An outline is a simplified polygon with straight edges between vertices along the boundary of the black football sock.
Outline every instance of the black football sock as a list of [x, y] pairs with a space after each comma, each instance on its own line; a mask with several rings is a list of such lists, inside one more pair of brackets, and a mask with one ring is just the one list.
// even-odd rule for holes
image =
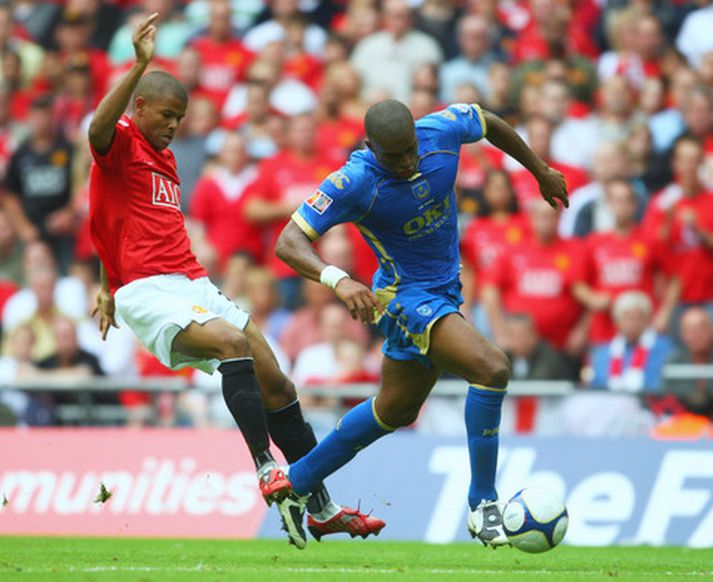
[[[294, 402], [276, 411], [267, 411], [267, 424], [271, 438], [275, 444], [282, 452], [289, 463], [293, 463], [304, 456], [317, 445], [317, 440], [310, 425], [304, 421], [299, 401], [295, 400]], [[309, 512], [313, 514], [321, 512], [331, 500], [325, 485], [321, 482], [312, 492], [307, 505]]]
[[267, 463], [276, 462], [269, 450], [269, 439], [264, 404], [254, 371], [253, 357], [224, 360], [220, 365], [218, 369], [222, 375], [222, 389], [226, 404], [242, 433], [258, 470]]

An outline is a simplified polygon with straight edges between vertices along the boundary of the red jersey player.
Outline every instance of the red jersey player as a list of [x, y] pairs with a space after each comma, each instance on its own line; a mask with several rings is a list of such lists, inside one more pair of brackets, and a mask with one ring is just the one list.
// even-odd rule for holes
[[[611, 232], [593, 233], [586, 239], [580, 280], [574, 286], [574, 295], [593, 312], [589, 333], [590, 341], [594, 343], [608, 342], [615, 336], [616, 330], [610, 312], [613, 303], [620, 294], [626, 291], [643, 291], [654, 301], [657, 279], [664, 277], [669, 268], [665, 246], [649, 237], [636, 225], [637, 199], [630, 182], [625, 180], [616, 180], [605, 186], [606, 201], [614, 217], [614, 227]], [[663, 332], [667, 329], [679, 295], [680, 281], [675, 277], [666, 277], [665, 289], [657, 302], [658, 308], [654, 321], [656, 329]]]
[[[158, 13], [143, 21], [132, 36], [137, 60], [124, 78], [101, 100], [89, 128], [89, 140], [94, 160], [90, 181], [90, 221], [92, 237], [102, 262], [102, 284], [96, 300], [104, 338], [118, 314], [152, 353], [166, 366], [174, 369], [189, 366], [212, 372], [219, 370], [223, 377], [223, 392], [227, 405], [248, 444], [258, 470], [261, 491], [268, 503], [276, 501], [291, 542], [301, 549], [307, 542], [301, 521], [290, 508], [291, 484], [282, 471], [278, 469], [270, 452], [268, 433], [287, 458], [299, 459], [317, 444], [313, 433], [303, 419], [293, 384], [280, 370], [262, 334], [245, 313], [219, 292], [193, 256], [180, 209], [180, 185], [172, 152], [167, 149], [186, 111], [188, 98], [184, 87], [172, 76], [159, 70], [143, 75], [153, 56]], [[319, 534], [341, 531], [364, 536], [382, 529], [384, 522], [332, 504], [323, 484], [311, 496]], [[122, 116], [133, 95], [133, 117]]]

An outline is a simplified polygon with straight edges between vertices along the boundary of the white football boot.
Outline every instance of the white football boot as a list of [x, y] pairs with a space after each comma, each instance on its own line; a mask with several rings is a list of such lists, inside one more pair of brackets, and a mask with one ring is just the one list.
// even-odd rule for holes
[[505, 502], [484, 500], [477, 506], [475, 510], [470, 511], [468, 515], [468, 529], [472, 537], [479, 540], [485, 546], [489, 546], [495, 549], [500, 546], [511, 545], [504, 531], [502, 515], [505, 507]]

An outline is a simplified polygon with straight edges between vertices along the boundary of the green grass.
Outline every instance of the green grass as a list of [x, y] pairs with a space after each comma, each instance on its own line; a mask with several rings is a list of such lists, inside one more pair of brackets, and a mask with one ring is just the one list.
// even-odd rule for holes
[[693, 550], [682, 548], [617, 547], [613, 548], [585, 548], [561, 547], [543, 555], [529, 555], [507, 548], [494, 551], [472, 544], [430, 545], [415, 543], [344, 541], [330, 540], [320, 544], [312, 541], [303, 552], [287, 546], [286, 542], [266, 540], [253, 541], [171, 540], [149, 539], [0, 537], [0, 580], [105, 581], [233, 581], [246, 582], [272, 580], [288, 582], [299, 581], [369, 581], [498, 580], [505, 582], [513, 580], [575, 581], [580, 580], [684, 580], [713, 578], [713, 550]]

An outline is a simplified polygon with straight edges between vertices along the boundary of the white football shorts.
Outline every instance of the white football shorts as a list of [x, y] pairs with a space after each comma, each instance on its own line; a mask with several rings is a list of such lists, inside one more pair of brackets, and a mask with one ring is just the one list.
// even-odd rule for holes
[[178, 369], [188, 366], [213, 374], [221, 362], [216, 359], [208, 360], [190, 357], [172, 350], [173, 342], [177, 334], [194, 322], [201, 325], [213, 319], [221, 318], [243, 331], [249, 322], [249, 314], [238, 307], [218, 290], [207, 276], [193, 280], [181, 274], [165, 274], [138, 279], [118, 289], [114, 295], [118, 319], [123, 320], [147, 349], [156, 356], [163, 365], [172, 369]]

